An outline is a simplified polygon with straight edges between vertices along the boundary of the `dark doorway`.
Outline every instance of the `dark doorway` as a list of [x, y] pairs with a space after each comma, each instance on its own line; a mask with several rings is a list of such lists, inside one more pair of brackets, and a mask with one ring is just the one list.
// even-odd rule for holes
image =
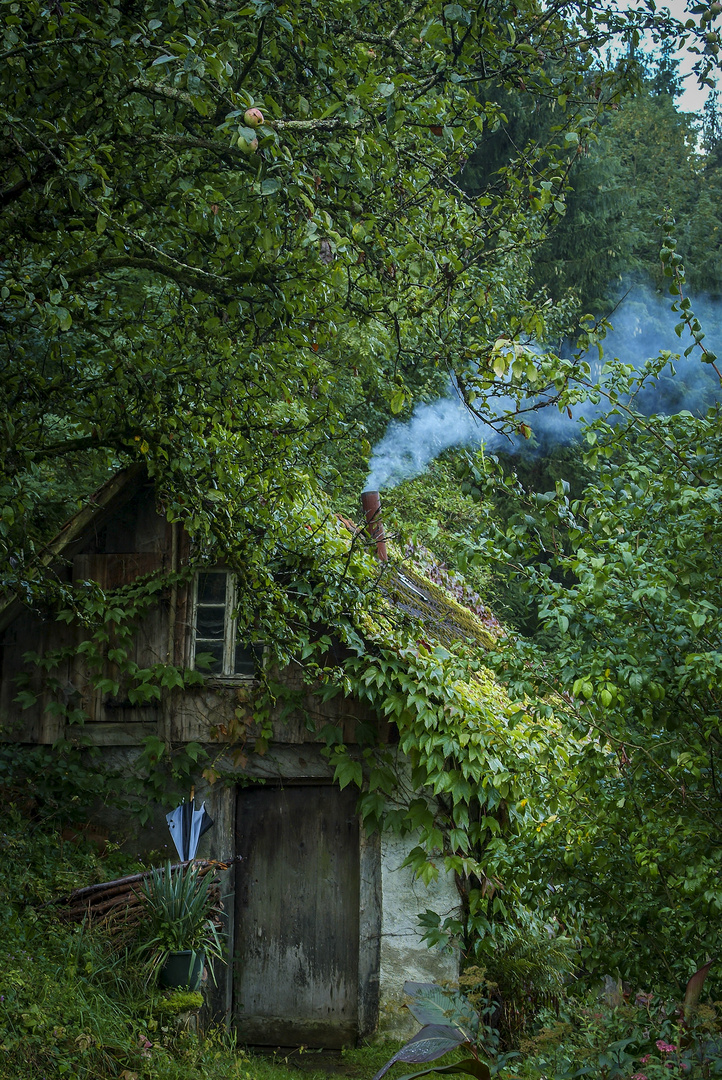
[[357, 793], [329, 785], [238, 789], [236, 817], [236, 852], [243, 857], [236, 876], [234, 971], [234, 1014], [240, 1040], [249, 1045], [337, 1047], [354, 1043], [359, 1033], [358, 981], [359, 977], [359, 826], [355, 808]]

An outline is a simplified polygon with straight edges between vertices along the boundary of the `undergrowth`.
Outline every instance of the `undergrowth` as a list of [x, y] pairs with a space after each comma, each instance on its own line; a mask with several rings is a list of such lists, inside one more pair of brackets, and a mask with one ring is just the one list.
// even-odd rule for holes
[[0, 1080], [195, 1080], [291, 1080], [302, 1071], [307, 1080], [324, 1080], [332, 1072], [367, 1080], [376, 1072], [388, 1050], [376, 1048], [351, 1050], [329, 1061], [312, 1051], [256, 1056], [237, 1046], [232, 1033], [220, 1028], [197, 1034], [188, 1019], [198, 1007], [200, 994], [162, 994], [149, 983], [147, 970], [133, 950], [121, 948], [103, 931], [60, 921], [52, 901], [76, 888], [139, 870], [138, 865], [116, 849], [105, 849], [102, 856], [86, 841], [63, 842], [59, 833], [9, 807], [0, 836], [0, 945], [5, 963], [0, 967]]
[[[324, 1080], [331, 1076], [370, 1080], [389, 1055], [389, 1044], [347, 1050], [335, 1056], [309, 1050], [256, 1056], [237, 1046], [231, 1032], [220, 1029], [196, 1033], [190, 1020], [199, 1003], [197, 995], [163, 995], [148, 982], [148, 973], [135, 951], [119, 948], [104, 931], [60, 922], [52, 900], [76, 887], [134, 871], [137, 867], [118, 851], [107, 850], [102, 858], [88, 843], [62, 843], [58, 834], [8, 809], [0, 839], [0, 943], [5, 961], [0, 969], [0, 1079], [5, 1080], [207, 1080], [292, 1080], [302, 1073], [306, 1080]], [[499, 988], [517, 1002], [517, 1025], [508, 1026], [513, 1045], [499, 1046], [498, 1033], [480, 1048], [499, 1080], [565, 1080], [585, 1076], [602, 1080], [660, 1080], [671, 1076], [700, 1080], [722, 1076], [722, 1002], [701, 1003], [693, 1023], [684, 1023], [679, 1005], [647, 992], [611, 1007], [598, 997], [576, 1002], [558, 979], [540, 980], [539, 971], [526, 962], [520, 986], [513, 988], [501, 969], [468, 978]], [[498, 1024], [496, 999], [492, 993], [485, 1025]], [[389, 1073], [391, 1080], [409, 1068], [400, 1064]], [[565, 969], [570, 958], [562, 955], [558, 968]]]
[[56, 1077], [83, 1080], [99, 1078], [181, 1080], [210, 1075], [218, 1080], [245, 1076], [248, 1058], [234, 1053], [224, 1033], [215, 1032], [202, 1039], [157, 1012], [158, 992], [147, 986], [147, 973], [132, 951], [121, 949], [103, 931], [61, 922], [51, 901], [77, 887], [135, 871], [138, 866], [117, 851], [107, 851], [102, 859], [90, 844], [62, 842], [60, 835], [9, 810], [0, 839], [0, 899], [4, 914], [0, 924], [0, 944], [4, 960], [0, 973], [0, 1077], [15, 1080], [49, 1080]]
[[650, 993], [638, 993], [634, 999], [612, 1007], [594, 996], [581, 1003], [569, 999], [557, 1010], [541, 1010], [534, 1026], [519, 1042], [514, 1061], [496, 1073], [503, 1080], [567, 1080], [586, 1076], [593, 1080], [668, 1080], [683, 1077], [687, 1080], [704, 1080], [722, 1076], [722, 1002], [701, 1005], [693, 1021], [685, 1023], [679, 1004]]

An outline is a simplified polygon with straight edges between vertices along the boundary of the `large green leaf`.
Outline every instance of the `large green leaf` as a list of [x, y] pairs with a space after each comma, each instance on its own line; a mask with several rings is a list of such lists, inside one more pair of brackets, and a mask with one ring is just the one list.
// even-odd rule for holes
[[397, 1080], [415, 1080], [415, 1078], [432, 1074], [448, 1075], [459, 1074], [466, 1074], [474, 1077], [478, 1080], [490, 1080], [491, 1074], [488, 1066], [476, 1058], [468, 1058], [448, 1065], [437, 1066], [411, 1074], [405, 1074]]
[[390, 1067], [398, 1061], [410, 1063], [432, 1061], [467, 1041], [464, 1034], [456, 1028], [445, 1025], [438, 1025], [430, 1024], [423, 1027], [414, 1037], [392, 1056], [377, 1073], [372, 1080], [380, 1080]]
[[464, 1035], [467, 1041], [472, 1041], [478, 1029], [478, 1015], [463, 994], [446, 990], [434, 983], [408, 982], [404, 986], [404, 993], [410, 997], [407, 1007], [414, 1017], [422, 1024], [443, 1024], [458, 1028]]

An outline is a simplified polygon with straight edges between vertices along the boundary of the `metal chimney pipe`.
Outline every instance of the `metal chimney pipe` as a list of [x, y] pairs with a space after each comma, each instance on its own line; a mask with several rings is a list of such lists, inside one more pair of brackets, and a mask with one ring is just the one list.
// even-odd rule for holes
[[378, 491], [364, 491], [361, 495], [361, 502], [366, 524], [367, 531], [376, 544], [376, 554], [378, 559], [384, 562], [388, 561], [388, 557], [385, 539], [385, 534], [381, 515], [380, 496]]

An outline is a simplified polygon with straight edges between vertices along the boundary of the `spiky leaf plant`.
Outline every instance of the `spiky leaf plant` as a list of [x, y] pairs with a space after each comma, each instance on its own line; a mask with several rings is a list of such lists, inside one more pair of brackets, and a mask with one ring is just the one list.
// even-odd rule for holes
[[200, 868], [192, 864], [174, 870], [168, 861], [165, 867], [154, 869], [142, 886], [148, 917], [147, 928], [148, 934], [141, 947], [152, 952], [154, 970], [163, 964], [171, 953], [189, 950], [198, 953], [203, 952], [210, 959], [224, 960], [222, 937], [215, 920], [223, 914], [214, 901], [211, 893], [212, 875], [201, 875]]

